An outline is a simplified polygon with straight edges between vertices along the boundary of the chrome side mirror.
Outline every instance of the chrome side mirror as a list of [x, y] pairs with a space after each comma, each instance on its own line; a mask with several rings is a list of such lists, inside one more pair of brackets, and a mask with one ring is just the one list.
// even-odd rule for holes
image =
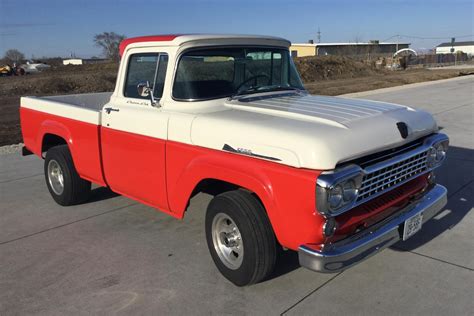
[[158, 102], [155, 99], [153, 93], [153, 87], [151, 86], [150, 85], [149, 81], [145, 81], [147, 82], [139, 82], [137, 86], [138, 95], [142, 97], [149, 97], [151, 102], [151, 105], [155, 107], [158, 106]]
[[150, 81], [145, 81], [147, 82], [142, 82], [138, 83], [137, 87], [138, 95], [142, 97], [149, 97], [152, 89], [151, 88], [149, 82]]

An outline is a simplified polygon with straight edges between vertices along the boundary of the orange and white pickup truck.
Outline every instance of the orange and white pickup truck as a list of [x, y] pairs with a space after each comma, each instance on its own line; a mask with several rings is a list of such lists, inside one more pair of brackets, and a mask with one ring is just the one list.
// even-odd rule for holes
[[23, 155], [34, 154], [43, 158], [46, 184], [55, 201], [64, 206], [86, 202], [93, 183], [160, 210], [179, 219], [183, 218], [191, 197], [201, 191], [215, 195], [207, 209], [204, 228], [210, 253], [221, 274], [240, 287], [261, 281], [272, 274], [279, 249], [298, 251], [301, 266], [320, 272], [341, 271], [414, 234], [446, 204], [447, 190], [436, 183], [433, 171], [445, 161], [449, 141], [447, 136], [438, 132], [437, 124], [429, 113], [405, 106], [372, 101], [309, 95], [304, 88], [289, 53], [289, 41], [274, 37], [239, 35], [161, 35], [126, 39], [120, 44], [121, 61], [115, 92], [43, 97], [21, 97], [21, 123], [24, 142]]

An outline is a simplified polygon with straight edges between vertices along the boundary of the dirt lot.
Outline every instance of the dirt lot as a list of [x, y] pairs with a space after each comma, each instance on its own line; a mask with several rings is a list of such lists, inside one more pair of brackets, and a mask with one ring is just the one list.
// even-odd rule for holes
[[[39, 74], [17, 77], [0, 77], [0, 146], [18, 143], [22, 141], [19, 119], [19, 113], [20, 95], [47, 95], [79, 93], [112, 91], [114, 87], [118, 64], [96, 64], [92, 65], [57, 67]], [[460, 69], [438, 70], [417, 69], [402, 71], [394, 71], [379, 69], [365, 63], [348, 58], [327, 56], [329, 57], [311, 57], [299, 58], [295, 61], [307, 89], [311, 94], [336, 95], [369, 90], [418, 82], [436, 80], [459, 76], [474, 71]]]
[[58, 68], [38, 74], [16, 77], [0, 77], [0, 146], [23, 142], [20, 129], [19, 114], [20, 96], [34, 96], [78, 93], [99, 92], [112, 91], [114, 88], [117, 69], [117, 65], [113, 64], [95, 64], [97, 65], [77, 66], [68, 66]]

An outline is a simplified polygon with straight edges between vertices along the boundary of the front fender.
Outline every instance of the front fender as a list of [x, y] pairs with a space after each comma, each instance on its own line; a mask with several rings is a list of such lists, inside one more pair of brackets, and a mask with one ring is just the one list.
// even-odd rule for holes
[[273, 191], [269, 177], [254, 165], [234, 164], [233, 161], [228, 159], [224, 160], [218, 157], [209, 155], [198, 157], [194, 159], [183, 169], [176, 182], [176, 189], [170, 189], [169, 197], [171, 210], [178, 213], [181, 217], [184, 213], [188, 199], [191, 195], [194, 189], [202, 180], [213, 179], [228, 182], [253, 192], [258, 195], [267, 209], [274, 207], [272, 199], [273, 195]]
[[322, 234], [318, 227], [322, 227], [323, 219], [315, 210], [315, 193], [316, 179], [320, 172], [312, 170], [300, 169], [269, 161], [252, 157], [173, 142], [167, 142], [167, 177], [168, 197], [170, 209], [176, 217], [182, 218], [190, 197], [195, 188], [204, 179], [214, 179], [224, 181], [246, 189], [256, 194], [262, 202], [266, 210], [276, 236], [281, 245], [296, 250], [303, 242], [314, 243], [322, 241]]

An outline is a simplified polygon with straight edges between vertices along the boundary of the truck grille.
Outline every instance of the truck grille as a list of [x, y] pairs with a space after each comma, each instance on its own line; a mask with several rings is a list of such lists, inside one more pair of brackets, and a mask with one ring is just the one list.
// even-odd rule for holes
[[388, 166], [385, 166], [378, 170], [368, 173], [363, 176], [361, 187], [356, 202], [359, 204], [380, 194], [395, 186], [397, 186], [412, 179], [428, 170], [427, 160], [428, 150], [425, 151]]

